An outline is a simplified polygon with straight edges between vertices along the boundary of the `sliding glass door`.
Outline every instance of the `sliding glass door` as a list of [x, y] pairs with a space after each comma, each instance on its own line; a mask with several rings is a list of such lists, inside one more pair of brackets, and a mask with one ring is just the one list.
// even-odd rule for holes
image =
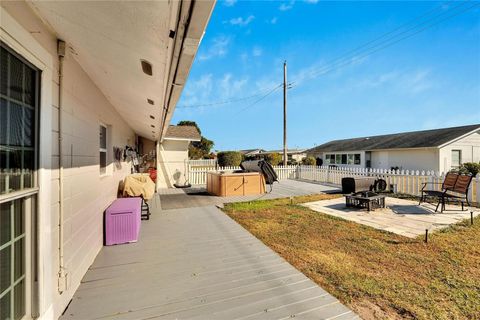
[[32, 233], [36, 229], [32, 222], [35, 218], [34, 201], [38, 191], [36, 178], [38, 141], [37, 134], [38, 128], [39, 80], [40, 72], [2, 42], [1, 46], [0, 103], [0, 320], [29, 318], [31, 314], [32, 263], [33, 259]]

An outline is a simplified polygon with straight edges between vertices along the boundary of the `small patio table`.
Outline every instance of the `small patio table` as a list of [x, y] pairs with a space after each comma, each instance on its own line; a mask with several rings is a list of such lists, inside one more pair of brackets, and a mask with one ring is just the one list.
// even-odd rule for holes
[[360, 192], [346, 195], [346, 207], [366, 208], [368, 212], [374, 210], [378, 208], [385, 208], [385, 195], [380, 195], [373, 192]]

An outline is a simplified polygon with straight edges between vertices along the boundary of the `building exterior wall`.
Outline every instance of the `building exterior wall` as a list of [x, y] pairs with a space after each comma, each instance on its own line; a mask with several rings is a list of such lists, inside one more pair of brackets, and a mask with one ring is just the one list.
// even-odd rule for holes
[[476, 132], [469, 135], [440, 148], [439, 160], [440, 164], [440, 171], [447, 171], [452, 169], [452, 150], [461, 150], [461, 163], [470, 162], [480, 162], [480, 132]]
[[183, 185], [187, 180], [187, 176], [188, 146], [190, 141], [186, 140], [164, 140], [162, 143], [158, 144], [157, 157], [158, 162], [157, 167], [158, 176], [157, 177], [157, 188], [171, 188], [175, 184]]
[[298, 154], [293, 154], [292, 153], [291, 158], [294, 160], [298, 162], [300, 162], [308, 155], [305, 153], [296, 153]]
[[[40, 183], [38, 217], [38, 251], [39, 313], [41, 319], [56, 319], [62, 313], [78, 287], [83, 276], [102, 246], [103, 238], [103, 211], [116, 197], [119, 183], [130, 171], [130, 163], [124, 162], [113, 164], [112, 146], [122, 147], [134, 144], [134, 133], [76, 61], [68, 48], [64, 64], [63, 111], [59, 114], [58, 101], [58, 64], [56, 48], [57, 40], [55, 36], [37, 17], [25, 2], [1, 2], [2, 18], [8, 17], [12, 19], [2, 19], [2, 29], [11, 36], [19, 54], [30, 61], [36, 59], [25, 55], [29, 52], [41, 62], [31, 61], [42, 69], [42, 100], [40, 108], [40, 159], [39, 177]], [[58, 290], [59, 238], [58, 218], [59, 214], [59, 181], [58, 119], [60, 115], [63, 124], [62, 163], [64, 170], [64, 256], [67, 275], [67, 288], [61, 295]], [[99, 169], [99, 124], [107, 125], [107, 174], [101, 176]]]
[[401, 149], [395, 150], [373, 151], [371, 153], [371, 168], [390, 169], [393, 167], [397, 167], [402, 170], [432, 170], [439, 171], [438, 156], [438, 149], [434, 148], [427, 149]]

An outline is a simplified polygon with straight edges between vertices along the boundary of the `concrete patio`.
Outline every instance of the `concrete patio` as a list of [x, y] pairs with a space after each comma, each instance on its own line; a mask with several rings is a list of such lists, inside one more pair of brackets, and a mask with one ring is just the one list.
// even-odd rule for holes
[[[289, 319], [294, 317], [300, 319], [360, 319], [357, 315], [296, 269], [216, 207], [212, 205], [168, 210], [161, 210], [161, 198], [157, 197], [151, 204], [152, 215], [150, 220], [142, 222], [139, 241], [132, 244], [104, 247], [90, 268], [61, 319], [257, 319]], [[282, 192], [289, 190], [285, 195], [312, 193], [323, 186], [313, 185], [294, 188], [295, 182], [291, 182]], [[196, 204], [192, 200], [189, 205]]]
[[[338, 217], [382, 230], [413, 238], [425, 234], [425, 230], [436, 231], [447, 227], [452, 224], [457, 223], [465, 219], [470, 218], [470, 210], [466, 211], [461, 211], [459, 206], [449, 205], [446, 206], [447, 211], [435, 213], [435, 206], [431, 204], [425, 203], [418, 205], [418, 201], [407, 200], [390, 197], [386, 197], [386, 208], [368, 212], [364, 209], [359, 209], [345, 206], [345, 197], [332, 199], [312, 202], [303, 204], [305, 206], [315, 211]], [[478, 208], [472, 208], [475, 217], [480, 214]]]

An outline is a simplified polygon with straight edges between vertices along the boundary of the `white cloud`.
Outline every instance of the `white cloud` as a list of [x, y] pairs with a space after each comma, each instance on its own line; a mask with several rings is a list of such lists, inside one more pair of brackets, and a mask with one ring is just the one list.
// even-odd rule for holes
[[407, 94], [417, 94], [425, 91], [433, 87], [433, 83], [431, 79], [431, 71], [423, 69], [419, 69], [417, 70], [409, 70], [401, 72], [396, 70], [384, 73], [366, 77], [362, 79], [352, 79], [354, 86], [360, 89], [368, 89], [385, 87], [386, 88], [393, 88]]
[[294, 4], [295, 4], [295, 0], [290, 0], [292, 1], [282, 3], [279, 7], [279, 10], [282, 11], [287, 11], [293, 8]]
[[[287, 11], [291, 9], [292, 9], [295, 4], [296, 0], [291, 0], [287, 2], [284, 2], [279, 6], [279, 10], [282, 11]], [[318, 0], [302, 0], [306, 3], [309, 4], [316, 4], [320, 1]]]
[[219, 102], [226, 101], [245, 95], [245, 92], [249, 92], [246, 87], [250, 84], [248, 77], [243, 77], [237, 78], [230, 73], [226, 73], [220, 76], [214, 76], [209, 73], [203, 75], [198, 78], [190, 79], [187, 84], [180, 103], [179, 108], [185, 107], [185, 109], [196, 107], [197, 108], [207, 109], [215, 107], [222, 107], [228, 104], [217, 103]]
[[252, 55], [255, 57], [258, 57], [262, 55], [263, 51], [260, 47], [254, 47], [252, 51]]
[[233, 18], [229, 20], [229, 23], [232, 25], [245, 26], [249, 24], [253, 21], [255, 17], [253, 15], [249, 15], [249, 16], [245, 18], [241, 17]]
[[418, 70], [413, 73], [408, 75], [407, 74], [404, 78], [403, 84], [405, 88], [410, 90], [413, 93], [419, 93], [427, 90], [431, 88], [432, 84], [430, 80], [430, 71], [428, 70]]
[[278, 18], [276, 17], [271, 18], [273, 19], [267, 20], [267, 23], [274, 24], [276, 24], [278, 20]]
[[247, 78], [235, 79], [234, 80], [232, 74], [228, 73], [226, 73], [220, 81], [219, 86], [221, 89], [222, 94], [225, 98], [229, 98], [236, 95], [238, 92], [238, 94], [242, 93], [242, 90], [247, 83]]
[[236, 4], [237, 0], [224, 0], [223, 3], [225, 6], [230, 7], [234, 6]]
[[200, 78], [196, 79], [191, 79], [188, 83], [183, 95], [182, 100], [182, 105], [193, 105], [201, 103], [211, 95], [213, 87], [213, 75], [209, 73], [210, 74], [203, 74]]
[[213, 39], [211, 45], [208, 49], [206, 53], [200, 54], [198, 57], [199, 60], [202, 61], [210, 59], [214, 57], [220, 57], [225, 56], [228, 51], [228, 47], [230, 43], [230, 38], [225, 36], [218, 36]]

